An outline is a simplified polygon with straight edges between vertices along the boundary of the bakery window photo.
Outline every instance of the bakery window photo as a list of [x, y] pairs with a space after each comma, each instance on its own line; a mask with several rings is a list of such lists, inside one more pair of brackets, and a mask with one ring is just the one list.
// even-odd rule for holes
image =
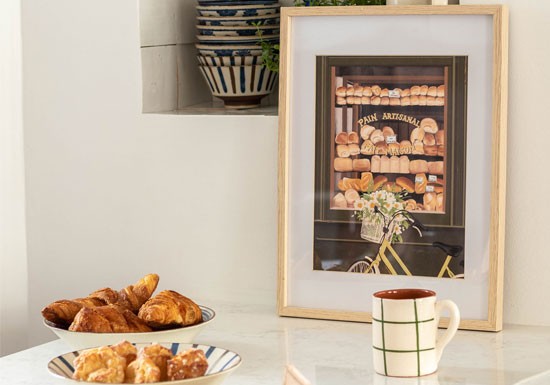
[[314, 224], [314, 269], [340, 272], [422, 276], [442, 278], [463, 278], [466, 261], [463, 252], [465, 239], [466, 123], [467, 76], [468, 60], [465, 56], [318, 56], [316, 66], [315, 191]]

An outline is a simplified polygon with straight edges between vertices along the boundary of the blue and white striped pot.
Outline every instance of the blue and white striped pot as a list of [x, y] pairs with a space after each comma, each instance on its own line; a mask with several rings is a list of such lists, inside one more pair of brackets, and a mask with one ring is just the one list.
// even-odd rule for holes
[[[222, 383], [229, 374], [239, 367], [242, 361], [241, 357], [237, 353], [223, 348], [206, 345], [179, 343], [161, 343], [159, 344], [170, 349], [174, 355], [192, 348], [203, 350], [208, 360], [208, 368], [205, 375], [200, 377], [166, 382], [166, 384], [175, 385], [216, 385]], [[82, 384], [82, 382], [71, 379], [74, 372], [73, 362], [84, 350], [80, 350], [61, 355], [51, 360], [48, 364], [49, 371], [56, 377], [78, 384]], [[139, 349], [152, 343], [138, 343], [134, 345]]]
[[213, 95], [223, 100], [226, 108], [241, 109], [259, 107], [262, 98], [270, 94], [273, 90], [278, 78], [278, 73], [272, 71], [261, 65], [253, 66], [198, 66], [206, 80]]
[[235, 66], [258, 65], [263, 63], [262, 56], [205, 56], [197, 55], [197, 58], [200, 65], [207, 66]]
[[279, 35], [279, 25], [253, 26], [209, 26], [197, 25], [197, 28], [199, 35], [208, 36], [244, 36], [258, 38], [257, 35], [258, 30], [260, 30], [264, 36]]
[[280, 4], [276, 3], [271, 5], [246, 5], [224, 6], [204, 6], [198, 5], [196, 8], [199, 16], [224, 17], [237, 16], [235, 17], [250, 16], [259, 16], [279, 14]]
[[224, 57], [235, 56], [260, 56], [262, 53], [262, 49], [260, 45], [254, 44], [241, 45], [209, 44], [196, 44], [196, 47], [201, 55], [206, 56], [220, 56]]
[[275, 15], [255, 16], [231, 17], [209, 17], [197, 16], [197, 21], [199, 25], [222, 26], [249, 26], [258, 23], [262, 25], [278, 25], [280, 22], [280, 15], [274, 14]]

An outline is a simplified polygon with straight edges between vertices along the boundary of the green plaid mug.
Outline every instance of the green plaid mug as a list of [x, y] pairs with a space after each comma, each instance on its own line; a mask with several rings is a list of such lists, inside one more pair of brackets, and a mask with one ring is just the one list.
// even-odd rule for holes
[[[456, 333], [460, 320], [460, 313], [455, 303], [449, 300], [436, 301], [436, 292], [422, 289], [397, 289], [377, 292], [373, 294], [372, 325], [373, 362], [375, 371], [381, 375], [400, 377], [413, 377], [426, 375], [436, 372], [440, 358], [444, 348]], [[445, 307], [450, 313], [450, 322], [446, 331], [438, 338], [438, 326], [441, 312]]]

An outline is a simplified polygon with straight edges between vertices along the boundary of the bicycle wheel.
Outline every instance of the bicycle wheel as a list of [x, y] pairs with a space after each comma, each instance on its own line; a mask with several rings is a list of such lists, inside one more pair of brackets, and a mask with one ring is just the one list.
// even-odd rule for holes
[[380, 270], [379, 270], [378, 266], [373, 265], [373, 261], [372, 258], [368, 257], [364, 257], [364, 258], [355, 262], [348, 268], [347, 272], [359, 273], [374, 274], [380, 274]]

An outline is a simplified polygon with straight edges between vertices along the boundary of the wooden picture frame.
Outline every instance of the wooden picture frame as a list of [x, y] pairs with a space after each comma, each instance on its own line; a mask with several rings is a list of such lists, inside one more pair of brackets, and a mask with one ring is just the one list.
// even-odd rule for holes
[[[279, 122], [278, 314], [284, 316], [365, 322], [371, 322], [370, 297], [374, 291], [402, 287], [420, 287], [435, 290], [440, 298], [450, 299], [457, 303], [463, 314], [460, 329], [498, 331], [502, 329], [503, 264], [504, 252], [506, 163], [508, 16], [507, 8], [501, 5], [473, 6], [403, 6], [295, 7], [281, 8], [281, 30]], [[328, 145], [322, 130], [335, 134], [334, 114], [326, 109], [334, 107], [334, 72], [351, 65], [349, 74], [341, 76], [336, 81], [359, 79], [379, 79], [375, 77], [347, 76], [358, 68], [370, 73], [380, 66], [389, 70], [413, 65], [451, 68], [449, 62], [461, 62], [467, 71], [464, 81], [467, 85], [460, 94], [462, 67], [445, 73], [445, 81], [457, 85], [451, 97], [451, 87], [445, 103], [445, 131], [449, 127], [458, 132], [464, 127], [463, 136], [447, 138], [456, 142], [463, 138], [465, 175], [458, 173], [456, 179], [465, 181], [452, 186], [464, 189], [464, 223], [461, 228], [464, 234], [464, 280], [401, 274], [346, 274], [315, 266], [314, 245], [318, 237], [317, 223], [348, 223], [340, 213], [320, 217], [318, 213], [330, 211], [318, 205], [330, 198], [318, 198], [323, 195], [319, 164], [332, 162], [334, 143]], [[433, 222], [435, 238], [451, 219], [443, 215]], [[444, 159], [450, 178], [456, 168], [449, 160], [457, 157], [449, 150]], [[460, 100], [464, 101], [464, 114], [448, 111], [461, 106]], [[350, 113], [356, 131], [360, 115]], [[401, 59], [412, 58], [412, 64], [399, 64]], [[350, 219], [350, 228], [360, 226]], [[326, 185], [335, 186], [333, 177]], [[419, 217], [431, 219], [422, 212]], [[443, 319], [440, 326], [445, 326], [448, 321]], [[469, 32], [463, 33], [465, 22]], [[454, 202], [446, 197], [448, 206]]]

